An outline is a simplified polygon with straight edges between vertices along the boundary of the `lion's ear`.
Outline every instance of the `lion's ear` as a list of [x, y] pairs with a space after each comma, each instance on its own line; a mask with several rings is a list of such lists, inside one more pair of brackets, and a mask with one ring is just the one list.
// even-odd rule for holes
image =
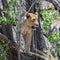
[[38, 12], [36, 12], [35, 13], [38, 17]]
[[26, 16], [27, 19], [31, 18], [30, 17], [30, 13], [27, 13]]

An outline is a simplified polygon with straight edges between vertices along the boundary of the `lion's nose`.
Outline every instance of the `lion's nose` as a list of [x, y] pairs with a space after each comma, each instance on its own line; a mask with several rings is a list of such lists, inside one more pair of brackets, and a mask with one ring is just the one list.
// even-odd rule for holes
[[38, 21], [36, 21], [35, 24], [37, 27], [39, 25]]

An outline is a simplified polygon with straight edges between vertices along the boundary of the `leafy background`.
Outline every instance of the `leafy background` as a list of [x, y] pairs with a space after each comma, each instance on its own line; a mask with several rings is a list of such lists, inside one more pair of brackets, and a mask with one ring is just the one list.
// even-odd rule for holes
[[[18, 0], [9, 0], [8, 7], [7, 9], [4, 9], [4, 13], [6, 13], [10, 16], [8, 17], [3, 16], [1, 17], [0, 15], [0, 21], [1, 21], [6, 25], [11, 24], [16, 25], [17, 23], [17, 14], [18, 10], [16, 6], [15, 6], [17, 1], [18, 4], [22, 1]], [[49, 9], [51, 10], [41, 10], [40, 14], [42, 14], [43, 19], [42, 23], [43, 21], [43, 24], [42, 29], [48, 32], [49, 32], [51, 24], [52, 24], [51, 21], [57, 19], [57, 17], [60, 17], [60, 15], [55, 13], [56, 12], [54, 8]], [[9, 50], [8, 42], [4, 41], [5, 40], [0, 40], [0, 60], [8, 60], [7, 54], [8, 48]], [[58, 37], [60, 37], [60, 33], [54, 32], [50, 35], [47, 35], [48, 40], [52, 43], [55, 41], [57, 42], [57, 46], [56, 50], [60, 55], [60, 45], [59, 47], [60, 42], [60, 38]]]
[[[53, 8], [49, 9], [51, 10], [42, 10], [40, 13], [42, 14], [43, 20], [43, 24], [42, 29], [46, 31], [44, 32], [49, 32], [50, 28], [51, 30], [51, 25], [53, 20], [58, 20], [58, 19], [60, 16], [60, 14], [56, 14], [56, 10]], [[56, 52], [60, 54], [60, 32], [59, 32], [55, 31], [57, 32], [52, 32], [52, 34], [48, 35], [47, 33], [46, 35], [49, 41], [52, 43], [56, 42], [57, 43]]]

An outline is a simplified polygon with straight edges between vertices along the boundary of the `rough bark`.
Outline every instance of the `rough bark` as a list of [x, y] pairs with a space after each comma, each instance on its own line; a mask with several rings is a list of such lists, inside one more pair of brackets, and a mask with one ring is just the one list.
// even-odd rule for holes
[[[13, 39], [12, 26], [13, 25], [4, 25], [2, 21], [2, 24], [0, 20], [0, 33], [1, 33], [7, 37], [7, 39], [11, 41], [11, 45], [15, 47], [16, 45]], [[15, 57], [17, 53], [15, 55], [15, 52], [18, 52], [14, 50], [16, 49], [11, 48], [10, 52], [11, 52], [10, 58], [11, 57], [13, 58], [10, 60], [15, 60], [15, 59], [14, 55]], [[4, 8], [8, 8], [8, 5], [7, 0], [1, 0], [1, 1], [3, 8], [4, 10]], [[3, 12], [5, 17], [7, 18], [8, 16], [10, 18], [8, 14], [4, 13], [2, 9], [0, 9], [0, 16], [2, 16], [1, 12]], [[1, 35], [0, 37], [1, 39]], [[12, 57], [12, 55], [13, 55], [13, 56]], [[16, 60], [17, 60], [17, 59], [16, 58]]]
[[[8, 37], [8, 40], [9, 38], [12, 42], [13, 40], [12, 28], [11, 25], [5, 25], [2, 23], [1, 31], [0, 32], [1, 32]], [[1, 0], [2, 6], [3, 4], [3, 9], [8, 7], [8, 5], [7, 0]], [[6, 18], [10, 16], [9, 15], [5, 13], [4, 14], [4, 15]], [[1, 11], [0, 12], [0, 16], [2, 16], [1, 12], [3, 12], [4, 11], [0, 9]]]
[[[31, 0], [25, 0], [26, 1], [26, 6], [25, 7], [26, 7], [26, 11], [28, 11], [30, 7], [31, 7], [30, 11], [29, 12], [34, 13], [34, 10], [35, 10], [35, 5], [33, 3], [35, 2], [35, 0], [32, 0], [32, 1]], [[34, 5], [31, 7], [32, 4]]]
[[[57, 11], [58, 10], [60, 15], [60, 2], [58, 2], [58, 0], [46, 0], [46, 1], [49, 1], [50, 3], [52, 3]], [[56, 2], [57, 1], [57, 2]]]
[[[40, 50], [43, 51], [43, 48], [47, 47], [45, 45], [45, 44], [42, 32], [41, 25], [42, 16], [39, 14], [39, 20], [38, 18], [39, 23], [39, 27], [35, 30], [37, 31], [34, 31], [34, 35], [35, 47]], [[34, 4], [35, 0], [30, 1], [32, 0], [25, 0], [26, 3], [25, 8], [26, 6], [26, 11], [30, 12], [33, 13], [37, 12], [40, 13], [40, 10], [38, 6], [37, 8], [37, 5], [39, 6], [39, 4], [38, 4], [35, 3], [34, 5], [33, 2]], [[32, 60], [37, 60], [35, 59], [40, 60], [44, 60], [35, 56], [34, 56], [29, 57], [29, 55], [25, 56], [23, 53], [22, 60], [29, 60], [27, 59]], [[32, 46], [34, 45], [31, 45], [31, 49], [33, 52], [33, 47]], [[33, 3], [33, 6], [32, 7], [31, 6]], [[31, 8], [31, 10], [30, 8], [30, 6]], [[28, 10], [30, 9], [30, 10], [30, 11]], [[33, 39], [32, 38], [32, 40], [33, 40]], [[24, 56], [24, 57], [23, 58], [23, 56]]]

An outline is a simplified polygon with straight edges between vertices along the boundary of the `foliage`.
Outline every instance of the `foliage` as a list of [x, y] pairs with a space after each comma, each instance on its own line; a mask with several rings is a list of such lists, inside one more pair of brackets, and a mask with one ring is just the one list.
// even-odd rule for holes
[[0, 60], [8, 60], [7, 53], [7, 52], [9, 48], [9, 43], [5, 40], [1, 40], [0, 38]]
[[59, 33], [56, 32], [52, 33], [52, 34], [48, 36], [48, 38], [52, 44], [55, 40], [57, 42], [59, 39]]
[[[17, 8], [19, 4], [21, 1], [22, 0], [8, 0], [8, 6], [7, 7], [9, 8], [4, 8], [3, 13], [4, 13], [3, 16], [0, 16], [0, 21], [4, 23], [5, 25], [12, 24], [16, 25], [17, 21], [17, 18], [18, 8]], [[8, 57], [8, 52], [7, 52], [9, 48], [9, 45], [7, 44], [9, 44], [6, 40], [2, 39], [0, 39], [0, 60], [9, 60]], [[5, 13], [6, 15], [7, 16], [4, 15]]]
[[[60, 44], [56, 46], [58, 47], [56, 49], [58, 54], [60, 55]], [[60, 41], [59, 40], [59, 42], [60, 42]]]
[[4, 8], [3, 12], [8, 15], [7, 17], [3, 15], [2, 18], [0, 15], [0, 21], [2, 21], [5, 25], [10, 24], [16, 24], [17, 22], [17, 14], [18, 10], [17, 12], [18, 8], [17, 10], [18, 5], [21, 0], [9, 0], [8, 3], [8, 8]]
[[[14, 26], [17, 22], [17, 15], [18, 9], [17, 8], [18, 4], [22, 1], [20, 0], [8, 0], [8, 8], [4, 8], [3, 13], [7, 15], [5, 16], [6, 15], [0, 16], [0, 21], [4, 23], [6, 25], [10, 24], [14, 24]], [[9, 45], [7, 44], [9, 44], [6, 40], [0, 39], [0, 60], [9, 60], [8, 57], [8, 52], [7, 52], [9, 48]]]
[[53, 20], [56, 19], [57, 15], [55, 12], [56, 12], [54, 9], [52, 10], [42, 10], [41, 13], [43, 17], [43, 29], [47, 30], [47, 32], [50, 28], [52, 19]]
[[[52, 20], [54, 20], [58, 18], [59, 19], [58, 17], [60, 17], [60, 14], [56, 14], [56, 11], [53, 9], [50, 10], [42, 10], [41, 12], [43, 19], [43, 30], [47, 31], [50, 32], [48, 31], [52, 28], [50, 28], [52, 23], [51, 24]], [[58, 44], [58, 42], [60, 43], [60, 39], [60, 35], [59, 32], [52, 32], [52, 34], [48, 35], [47, 36], [48, 40], [52, 43], [56, 41], [57, 43]], [[57, 45], [57, 48], [56, 49], [59, 54], [60, 52], [60, 44], [58, 45]]]

